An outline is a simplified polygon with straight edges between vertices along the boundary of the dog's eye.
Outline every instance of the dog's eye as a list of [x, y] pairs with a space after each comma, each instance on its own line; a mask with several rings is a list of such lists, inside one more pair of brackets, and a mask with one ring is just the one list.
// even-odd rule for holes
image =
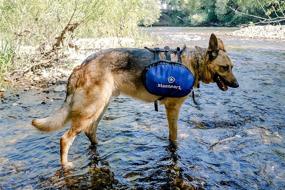
[[221, 66], [222, 71], [226, 72], [227, 71], [229, 70], [229, 66]]

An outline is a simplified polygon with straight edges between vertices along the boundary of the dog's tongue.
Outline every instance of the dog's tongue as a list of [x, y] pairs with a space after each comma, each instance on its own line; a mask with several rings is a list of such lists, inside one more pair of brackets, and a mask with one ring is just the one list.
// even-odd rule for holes
[[225, 85], [222, 81], [221, 85], [222, 83], [222, 90], [226, 91], [228, 89], [227, 85]]
[[217, 84], [220, 89], [224, 91], [226, 91], [228, 88], [226, 84], [218, 77], [218, 81]]

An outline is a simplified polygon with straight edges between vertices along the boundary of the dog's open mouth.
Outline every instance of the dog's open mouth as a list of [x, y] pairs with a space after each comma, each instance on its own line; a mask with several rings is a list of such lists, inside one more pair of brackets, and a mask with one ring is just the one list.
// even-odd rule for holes
[[228, 89], [228, 87], [225, 81], [222, 77], [217, 74], [216, 74], [214, 78], [214, 80], [217, 84], [219, 88], [223, 91], [229, 90]]

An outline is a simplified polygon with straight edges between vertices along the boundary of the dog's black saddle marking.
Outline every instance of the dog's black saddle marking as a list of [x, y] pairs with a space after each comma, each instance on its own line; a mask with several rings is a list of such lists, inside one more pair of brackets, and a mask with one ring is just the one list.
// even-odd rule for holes
[[[163, 52], [165, 56], [165, 60], [171, 62], [171, 54], [175, 54], [177, 57], [177, 63], [178, 63], [182, 64], [182, 60], [181, 56], [183, 52], [186, 48], [185, 44], [181, 50], [180, 47], [178, 47], [174, 50], [169, 48], [169, 46], [165, 46], [164, 49], [158, 48], [159, 47], [154, 48], [150, 48], [146, 47], [144, 48], [146, 49], [153, 53], [153, 63], [157, 62], [161, 60], [160, 57], [160, 53], [162, 53]], [[162, 100], [166, 97], [161, 97], [154, 101], [154, 105], [155, 111], [158, 111], [158, 101]]]

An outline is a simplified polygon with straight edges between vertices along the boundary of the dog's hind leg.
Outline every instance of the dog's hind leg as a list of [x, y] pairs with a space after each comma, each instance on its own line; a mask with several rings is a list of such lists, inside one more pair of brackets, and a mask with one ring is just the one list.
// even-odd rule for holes
[[91, 143], [91, 145], [96, 145], [98, 142], [97, 137], [97, 133], [96, 135], [98, 124], [99, 122], [96, 121], [92, 123], [92, 125], [85, 130], [85, 135], [87, 136]]
[[98, 109], [98, 113], [99, 117], [87, 128], [86, 127], [85, 134], [87, 136], [91, 143], [93, 145], [98, 143], [97, 137], [97, 133], [96, 135], [98, 125], [104, 114], [109, 104], [109, 100], [105, 105], [106, 106], [101, 106], [104, 108], [99, 110]]
[[70, 162], [68, 162], [68, 152], [71, 145], [77, 134], [83, 131], [88, 134], [91, 141], [96, 141], [96, 136], [93, 123], [98, 122], [100, 117], [101, 117], [104, 110], [107, 106], [111, 97], [113, 88], [112, 84], [105, 82], [100, 84], [96, 86], [94, 84], [91, 88], [80, 89], [74, 93], [72, 106], [71, 111], [71, 116], [70, 116], [72, 124], [71, 128], [63, 135], [60, 141], [61, 151], [61, 163], [64, 168], [69, 168], [73, 164]]
[[63, 167], [67, 169], [72, 167], [72, 162], [69, 162], [68, 159], [68, 153], [69, 149], [75, 138], [77, 134], [79, 134], [81, 131], [81, 127], [79, 126], [82, 126], [87, 125], [84, 122], [76, 120], [72, 119], [72, 127], [66, 132], [64, 134], [61, 138], [60, 141], [60, 153], [61, 163]]

